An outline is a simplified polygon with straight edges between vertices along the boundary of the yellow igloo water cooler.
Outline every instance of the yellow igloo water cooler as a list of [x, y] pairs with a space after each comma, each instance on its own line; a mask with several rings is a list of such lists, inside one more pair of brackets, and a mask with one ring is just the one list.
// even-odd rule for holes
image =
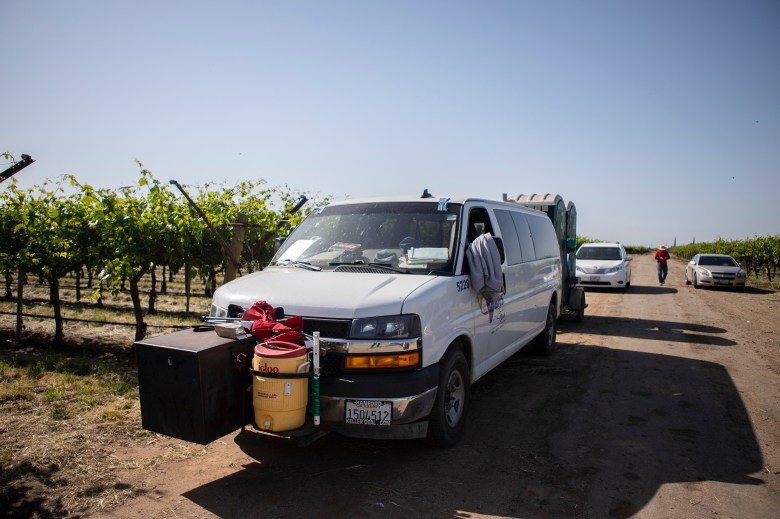
[[275, 432], [292, 430], [301, 427], [305, 423], [306, 409], [308, 401], [308, 375], [309, 367], [307, 349], [296, 344], [277, 341], [270, 341], [256, 345], [254, 350], [253, 367], [253, 402], [255, 422], [260, 429]]

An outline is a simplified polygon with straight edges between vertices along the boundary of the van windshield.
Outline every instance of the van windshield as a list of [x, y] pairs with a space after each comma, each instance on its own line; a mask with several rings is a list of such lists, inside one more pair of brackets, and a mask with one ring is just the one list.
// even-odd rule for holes
[[449, 204], [446, 211], [439, 211], [437, 202], [422, 201], [418, 202], [388, 202], [362, 203], [328, 206], [313, 212], [290, 234], [272, 260], [271, 265], [301, 264], [325, 270], [336, 269], [345, 265], [370, 265], [385, 266], [417, 274], [426, 274], [432, 271], [451, 273], [453, 269], [462, 206], [458, 204]]

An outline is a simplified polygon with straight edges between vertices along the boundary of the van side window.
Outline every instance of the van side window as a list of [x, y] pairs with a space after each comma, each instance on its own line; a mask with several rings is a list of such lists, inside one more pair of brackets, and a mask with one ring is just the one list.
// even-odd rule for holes
[[[507, 252], [508, 264], [514, 264], [533, 261], [537, 259], [534, 243], [528, 223], [524, 214], [516, 211], [500, 210], [496, 210], [495, 213], [501, 229], [505, 247]], [[509, 241], [510, 229], [513, 240]]]
[[523, 260], [523, 256], [521, 252], [521, 246], [518, 237], [518, 233], [510, 211], [498, 209], [494, 211], [500, 229], [506, 256], [507, 265], [520, 264]]
[[526, 215], [526, 219], [530, 228], [537, 259], [550, 258], [560, 256], [560, 249], [557, 240], [557, 236], [554, 231], [550, 233], [550, 221], [546, 216]]
[[531, 234], [531, 230], [528, 224], [526, 216], [522, 213], [518, 212], [513, 212], [512, 217], [514, 221], [520, 243], [521, 250], [524, 262], [528, 262], [536, 260], [537, 256], [533, 240]]
[[486, 208], [472, 208], [469, 212], [467, 231], [467, 240], [469, 244], [480, 235], [489, 232], [493, 234], [492, 227]]
[[[469, 245], [480, 235], [488, 232], [494, 235], [489, 216], [485, 208], [474, 207], [469, 210], [467, 225], [466, 247]], [[464, 260], [462, 264], [461, 274], [469, 274], [469, 269], [468, 262]]]

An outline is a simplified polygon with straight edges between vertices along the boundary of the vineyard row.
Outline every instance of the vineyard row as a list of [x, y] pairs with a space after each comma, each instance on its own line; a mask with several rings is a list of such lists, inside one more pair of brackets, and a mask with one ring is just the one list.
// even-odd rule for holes
[[159, 181], [139, 163], [140, 173], [137, 185], [116, 190], [95, 188], [78, 182], [74, 176], [64, 176], [56, 182], [50, 181], [26, 190], [20, 189], [14, 179], [0, 186], [0, 272], [4, 277], [8, 299], [12, 278], [23, 281], [15, 284], [20, 318], [25, 277], [35, 276], [47, 283], [55, 320], [55, 345], [62, 343], [62, 320], [59, 295], [60, 281], [68, 275], [82, 276], [82, 271], [97, 278], [97, 299], [104, 290], [117, 291], [127, 283], [133, 305], [137, 340], [145, 336], [144, 310], [139, 283], [151, 280], [150, 299], [155, 297], [157, 268], [184, 273], [187, 294], [193, 277], [203, 279], [209, 286], [216, 287], [218, 275], [231, 269], [238, 273], [256, 271], [269, 261], [273, 250], [273, 237], [284, 233], [302, 219], [311, 208], [327, 201], [293, 192], [289, 187], [269, 188], [263, 180], [241, 182], [233, 186], [210, 184], [203, 186], [182, 186], [175, 182], [165, 183]]
[[698, 243], [676, 246], [670, 249], [675, 256], [687, 260], [691, 259], [694, 255], [702, 253], [715, 254], [726, 254], [731, 256], [740, 263], [749, 275], [757, 276], [765, 274], [770, 282], [776, 277], [778, 268], [780, 264], [780, 235], [773, 236], [757, 236], [751, 239], [743, 240], [719, 240], [707, 243]]

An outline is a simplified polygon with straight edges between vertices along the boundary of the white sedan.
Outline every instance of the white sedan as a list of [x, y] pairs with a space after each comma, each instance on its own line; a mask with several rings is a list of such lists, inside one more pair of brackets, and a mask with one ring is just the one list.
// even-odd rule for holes
[[624, 290], [630, 286], [631, 280], [631, 265], [632, 257], [626, 253], [625, 248], [619, 243], [588, 243], [580, 246], [576, 254], [576, 271], [580, 280], [577, 286], [591, 287], [620, 288]]
[[735, 259], [729, 255], [721, 254], [696, 254], [686, 266], [685, 277], [686, 284], [693, 284], [696, 289], [702, 286], [735, 287], [741, 290], [744, 289], [746, 281], [746, 273]]

